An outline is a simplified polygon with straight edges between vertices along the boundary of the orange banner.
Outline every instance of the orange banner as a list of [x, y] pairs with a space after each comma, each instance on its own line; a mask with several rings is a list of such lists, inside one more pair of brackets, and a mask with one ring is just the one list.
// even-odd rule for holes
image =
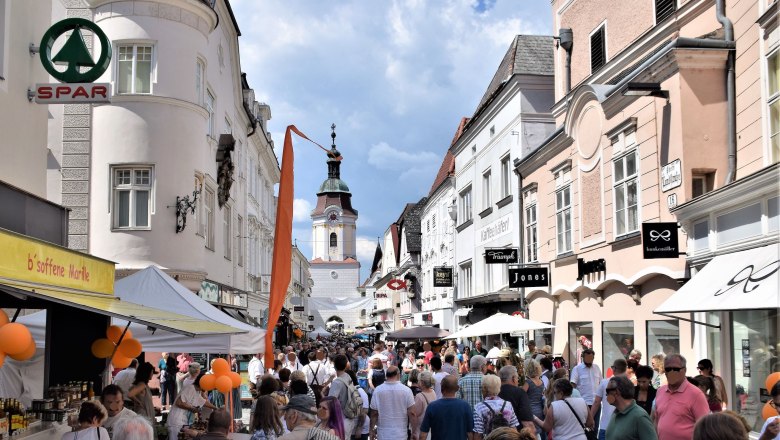
[[267, 330], [265, 338], [265, 345], [264, 364], [270, 368], [274, 365], [273, 344], [274, 331], [284, 303], [291, 276], [292, 234], [294, 187], [294, 174], [293, 170], [294, 156], [292, 145], [291, 132], [317, 145], [327, 152], [328, 150], [311, 140], [293, 125], [289, 125], [286, 130], [282, 155], [281, 172], [276, 219], [272, 267]]

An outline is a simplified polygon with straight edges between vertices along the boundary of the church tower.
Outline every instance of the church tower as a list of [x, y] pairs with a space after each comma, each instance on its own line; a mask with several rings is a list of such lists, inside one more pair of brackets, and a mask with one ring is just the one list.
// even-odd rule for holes
[[328, 322], [335, 321], [343, 322], [345, 328], [353, 328], [359, 323], [360, 309], [331, 308], [327, 304], [334, 299], [359, 299], [361, 295], [358, 291], [360, 266], [356, 256], [356, 222], [359, 214], [352, 206], [350, 189], [341, 178], [340, 168], [342, 157], [335, 144], [335, 125], [331, 125], [332, 147], [327, 153], [327, 179], [323, 181], [317, 193], [317, 204], [311, 213], [313, 244], [312, 248], [311, 273], [313, 283], [310, 303], [318, 305], [309, 309], [314, 318], [313, 326], [318, 327], [325, 327]]

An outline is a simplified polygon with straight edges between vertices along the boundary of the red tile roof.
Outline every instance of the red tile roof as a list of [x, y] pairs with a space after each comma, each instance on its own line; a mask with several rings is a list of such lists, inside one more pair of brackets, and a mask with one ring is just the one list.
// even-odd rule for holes
[[[446, 179], [447, 177], [454, 176], [455, 172], [455, 163], [454, 156], [448, 150], [444, 157], [441, 165], [439, 169], [429, 192], [429, 197], [435, 192]], [[471, 118], [463, 117], [460, 122], [455, 134], [450, 145], [454, 145], [463, 133], [465, 127]]]
[[358, 261], [350, 257], [348, 257], [344, 260], [339, 260], [329, 261], [323, 260], [323, 259], [319, 257], [315, 259], [310, 261], [310, 264], [352, 264], [359, 263]]

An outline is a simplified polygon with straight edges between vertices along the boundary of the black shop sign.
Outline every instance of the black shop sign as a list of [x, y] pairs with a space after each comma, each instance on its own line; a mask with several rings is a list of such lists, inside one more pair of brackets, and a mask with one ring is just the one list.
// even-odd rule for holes
[[309, 315], [308, 318], [309, 321], [314, 321], [314, 317], [313, 315]]
[[678, 230], [678, 226], [676, 222], [656, 222], [652, 223], [642, 223], [642, 237], [643, 255], [644, 259], [675, 258], [679, 258]]
[[548, 268], [543, 267], [541, 268], [509, 268], [509, 287], [512, 288], [537, 287], [547, 287], [549, 284], [549, 273]]
[[515, 264], [519, 262], [519, 254], [517, 248], [501, 248], [497, 249], [485, 249], [485, 260], [486, 264]]
[[434, 267], [433, 272], [433, 287], [453, 287], [453, 267]]
[[577, 280], [579, 281], [583, 279], [585, 275], [595, 274], [603, 272], [606, 273], [606, 263], [604, 259], [600, 259], [588, 261], [586, 261], [580, 257], [577, 261], [578, 265], [578, 275]]

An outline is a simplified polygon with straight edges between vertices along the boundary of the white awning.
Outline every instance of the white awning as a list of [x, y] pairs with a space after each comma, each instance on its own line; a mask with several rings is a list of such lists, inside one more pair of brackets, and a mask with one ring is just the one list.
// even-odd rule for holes
[[780, 244], [774, 244], [744, 251], [721, 255], [714, 258], [695, 276], [655, 310], [654, 313], [661, 314], [689, 312], [770, 309], [780, 308]]
[[468, 315], [468, 313], [473, 309], [469, 308], [460, 308], [455, 311], [454, 315], [460, 317], [464, 317]]

